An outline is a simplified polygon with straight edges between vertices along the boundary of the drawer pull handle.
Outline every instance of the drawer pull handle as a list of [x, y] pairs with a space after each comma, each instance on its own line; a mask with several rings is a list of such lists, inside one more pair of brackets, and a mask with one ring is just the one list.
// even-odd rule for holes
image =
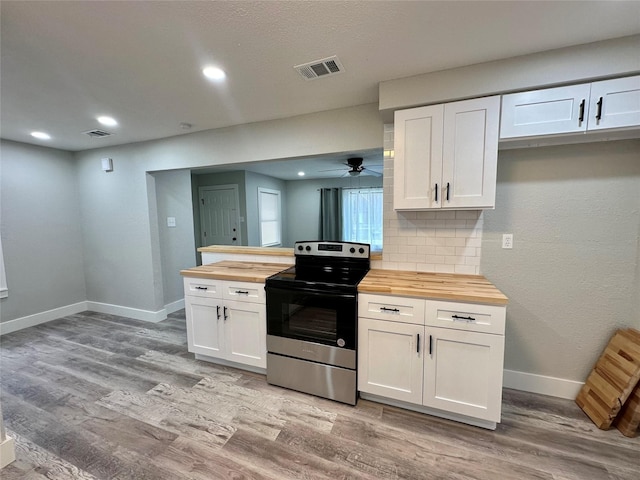
[[475, 322], [476, 320], [475, 318], [468, 316], [464, 316], [452, 315], [452, 318], [455, 320], [463, 320], [471, 322]]
[[249, 293], [248, 291], [236, 290], [235, 293], [238, 294], [248, 295]]
[[195, 289], [200, 290], [208, 290], [208, 288], [207, 287], [197, 286], [196, 285]]
[[381, 307], [380, 310], [384, 312], [391, 312], [398, 313], [400, 309], [394, 308]]
[[216, 310], [217, 320], [221, 319], [220, 318], [220, 306], [218, 305], [216, 306]]
[[597, 103], [597, 107], [596, 120], [600, 121], [602, 117], [603, 97], [599, 97], [599, 99]]
[[578, 120], [580, 125], [584, 120], [585, 108], [586, 99], [582, 99], [579, 109], [579, 118]]

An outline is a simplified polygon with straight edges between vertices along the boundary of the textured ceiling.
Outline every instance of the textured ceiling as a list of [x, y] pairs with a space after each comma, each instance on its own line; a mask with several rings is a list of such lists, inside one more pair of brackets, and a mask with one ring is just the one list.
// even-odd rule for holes
[[[1, 23], [0, 104], [2, 138], [74, 151], [172, 136], [202, 130], [377, 102], [380, 81], [600, 40], [640, 33], [640, 2], [608, 1], [580, 2], [513, 1], [509, 2], [345, 1], [208, 1], [4, 1], [0, 2]], [[343, 74], [306, 82], [292, 66], [337, 54], [346, 70]], [[212, 84], [201, 75], [202, 65], [215, 62], [229, 73], [225, 84]], [[80, 132], [97, 128], [114, 132], [112, 137], [93, 140]], [[102, 113], [119, 119], [119, 127], [101, 127], [94, 118]], [[45, 143], [28, 136], [33, 129], [49, 132], [53, 138]], [[180, 122], [192, 123], [191, 131], [180, 128]]]

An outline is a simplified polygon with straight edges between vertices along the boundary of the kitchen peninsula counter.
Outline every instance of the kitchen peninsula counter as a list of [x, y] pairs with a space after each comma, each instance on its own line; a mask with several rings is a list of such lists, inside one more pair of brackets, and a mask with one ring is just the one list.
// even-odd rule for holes
[[[240, 255], [263, 256], [271, 256], [290, 257], [293, 264], [294, 248], [262, 247], [241, 246], [229, 245], [209, 245], [211, 246], [201, 247], [196, 250], [201, 253], [212, 254], [227, 254]], [[371, 252], [370, 257], [372, 261], [377, 260], [382, 261], [382, 251]]]
[[508, 304], [508, 298], [482, 275], [470, 275], [401, 271], [381, 269], [372, 269], [359, 284], [358, 293], [401, 296], [439, 300], [459, 301], [497, 305], [504, 305]]
[[208, 264], [179, 271], [182, 276], [189, 277], [250, 282], [260, 283], [264, 283], [266, 278], [287, 268], [287, 265], [275, 263], [247, 262], [235, 261], [223, 261], [215, 263]]

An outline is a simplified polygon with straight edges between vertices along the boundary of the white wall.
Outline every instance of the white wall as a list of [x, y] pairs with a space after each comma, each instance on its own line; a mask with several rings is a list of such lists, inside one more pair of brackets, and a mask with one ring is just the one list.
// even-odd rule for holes
[[[626, 327], [640, 328], [640, 280], [638, 276], [640, 233], [640, 140], [621, 141], [501, 151], [499, 156], [496, 210], [484, 212], [484, 220], [481, 271], [508, 296], [505, 369], [567, 379], [583, 382], [615, 329]], [[501, 249], [502, 233], [514, 233], [513, 250]]]
[[83, 251], [78, 187], [74, 160], [72, 153], [2, 140], [0, 144], [0, 225], [9, 296], [0, 301], [0, 321], [4, 322], [81, 302], [86, 299], [85, 281], [83, 267]]

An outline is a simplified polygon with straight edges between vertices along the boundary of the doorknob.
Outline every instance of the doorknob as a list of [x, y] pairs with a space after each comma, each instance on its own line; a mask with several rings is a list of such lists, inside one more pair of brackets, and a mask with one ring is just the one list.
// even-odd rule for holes
[[237, 239], [238, 238], [234, 237], [233, 236], [232, 241], [236, 241]]

